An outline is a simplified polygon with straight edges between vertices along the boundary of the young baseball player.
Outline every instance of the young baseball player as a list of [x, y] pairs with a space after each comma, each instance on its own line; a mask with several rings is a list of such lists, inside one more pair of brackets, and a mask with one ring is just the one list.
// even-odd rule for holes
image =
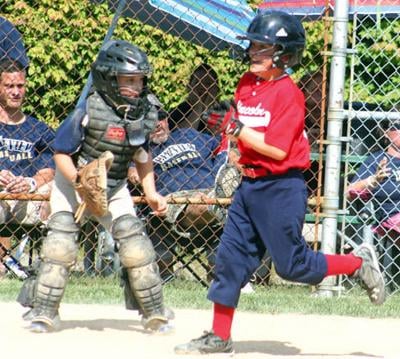
[[379, 270], [377, 259], [373, 247], [362, 245], [349, 255], [326, 255], [309, 248], [302, 236], [302, 229], [306, 211], [307, 193], [302, 171], [309, 166], [309, 144], [304, 131], [304, 96], [284, 70], [300, 63], [305, 43], [305, 34], [302, 24], [294, 17], [283, 12], [274, 11], [258, 15], [252, 21], [244, 38], [250, 41], [249, 49], [250, 69], [240, 80], [235, 95], [235, 105], [221, 121], [220, 128], [233, 140], [237, 140], [241, 157], [239, 162], [243, 167], [242, 181], [235, 193], [217, 252], [215, 278], [210, 287], [207, 298], [215, 304], [212, 330], [189, 342], [175, 347], [176, 354], [232, 353], [233, 349], [231, 337], [231, 327], [235, 309], [238, 303], [241, 288], [247, 283], [267, 249], [273, 260], [277, 273], [284, 279], [316, 285], [322, 281], [326, 276], [344, 274], [359, 278], [367, 290], [371, 301], [376, 304], [382, 304], [385, 298], [383, 278]]
[[[145, 329], [152, 331], [165, 330], [172, 313], [166, 313], [163, 302], [162, 287], [154, 249], [142, 222], [136, 215], [126, 183], [127, 174], [130, 162], [135, 161], [143, 189], [150, 206], [156, 214], [165, 214], [167, 207], [166, 199], [156, 191], [151, 155], [147, 151], [148, 138], [158, 119], [159, 104], [156, 98], [147, 91], [146, 82], [151, 70], [146, 54], [134, 45], [122, 40], [111, 40], [102, 47], [92, 67], [93, 92], [88, 96], [84, 110], [79, 108], [65, 120], [56, 133], [55, 148], [56, 175], [50, 201], [52, 213], [48, 225], [48, 234], [43, 243], [41, 254], [41, 262], [34, 288], [33, 308], [25, 318], [32, 321], [30, 329], [35, 332], [45, 332], [57, 329], [58, 311], [71, 268], [75, 264], [79, 249], [77, 240], [80, 227], [75, 215], [80, 205], [80, 197], [85, 199], [85, 183], [92, 183], [103, 165], [109, 168], [106, 179], [107, 195], [105, 213], [102, 207], [91, 210], [83, 215], [96, 215], [96, 219], [110, 232], [117, 243], [121, 263], [125, 272], [125, 293], [129, 309], [138, 309], [142, 315], [142, 323]], [[91, 177], [84, 179], [85, 169], [93, 163], [99, 163], [98, 167], [89, 173]], [[101, 193], [91, 195], [94, 201]]]

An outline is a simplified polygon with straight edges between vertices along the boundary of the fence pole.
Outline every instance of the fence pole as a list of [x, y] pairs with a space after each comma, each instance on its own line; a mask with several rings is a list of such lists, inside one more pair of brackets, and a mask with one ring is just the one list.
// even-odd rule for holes
[[[336, 253], [337, 226], [338, 222], [341, 158], [342, 142], [341, 143], [343, 122], [345, 117], [344, 108], [344, 93], [345, 73], [347, 50], [347, 39], [349, 15], [349, 0], [335, 1], [334, 14], [334, 22], [332, 46], [332, 58], [330, 70], [327, 125], [326, 154], [326, 162], [324, 172], [325, 177], [324, 184], [324, 200], [322, 205], [322, 209], [324, 214], [322, 222], [323, 223], [321, 249], [324, 253], [331, 254]], [[332, 297], [336, 288], [336, 277], [329, 277], [324, 279], [318, 287], [317, 295]]]

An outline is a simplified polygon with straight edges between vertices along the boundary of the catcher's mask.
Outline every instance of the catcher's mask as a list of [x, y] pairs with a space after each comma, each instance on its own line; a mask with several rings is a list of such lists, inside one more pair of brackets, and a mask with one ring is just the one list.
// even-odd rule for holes
[[[101, 49], [95, 61], [91, 67], [94, 87], [117, 112], [128, 119], [138, 119], [146, 112], [144, 99], [147, 93], [147, 78], [151, 73], [152, 70], [146, 54], [137, 47], [126, 41], [120, 40], [109, 40]], [[143, 86], [138, 97], [129, 97], [121, 93], [118, 81], [118, 77], [143, 76]]]
[[[300, 63], [305, 45], [305, 32], [301, 23], [296, 17], [281, 11], [268, 11], [260, 14], [255, 17], [248, 27], [246, 35], [237, 37], [240, 39], [248, 40], [251, 42], [258, 42], [263, 44], [274, 45], [275, 50], [271, 55], [273, 62], [275, 66], [284, 69], [295, 66]], [[246, 50], [248, 55], [249, 49]]]

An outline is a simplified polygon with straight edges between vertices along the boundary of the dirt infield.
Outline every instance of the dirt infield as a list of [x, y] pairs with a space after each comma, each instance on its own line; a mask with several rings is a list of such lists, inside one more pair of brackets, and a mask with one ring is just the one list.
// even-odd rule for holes
[[[5, 358], [12, 357], [16, 358], [37, 359], [75, 358], [114, 359], [120, 358], [147, 359], [189, 358], [173, 354], [174, 345], [184, 342], [201, 334], [203, 329], [208, 329], [211, 322], [211, 311], [189, 310], [176, 310], [175, 333], [160, 337], [143, 332], [137, 312], [130, 312], [119, 306], [63, 304], [60, 311], [62, 322], [60, 331], [48, 334], [32, 334], [25, 328], [26, 324], [21, 318], [24, 309], [15, 303], [0, 303], [1, 320], [0, 331], [1, 356]], [[400, 319], [371, 319], [334, 316], [296, 315], [264, 315], [237, 311], [235, 319], [233, 333], [235, 352], [235, 358], [255, 359], [260, 358], [362, 358], [400, 358], [400, 348], [398, 341], [400, 330]], [[206, 358], [222, 357], [213, 355]]]

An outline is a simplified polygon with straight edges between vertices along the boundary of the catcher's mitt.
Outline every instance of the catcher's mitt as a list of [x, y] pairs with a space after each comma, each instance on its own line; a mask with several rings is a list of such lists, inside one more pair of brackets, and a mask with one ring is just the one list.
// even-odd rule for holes
[[107, 173], [113, 162], [114, 156], [110, 151], [106, 151], [97, 159], [96, 159], [79, 169], [77, 179], [75, 183], [75, 188], [79, 195], [82, 201], [76, 212], [75, 217], [76, 222], [79, 222], [86, 208], [94, 215], [100, 217], [105, 215], [108, 209], [107, 190]]

